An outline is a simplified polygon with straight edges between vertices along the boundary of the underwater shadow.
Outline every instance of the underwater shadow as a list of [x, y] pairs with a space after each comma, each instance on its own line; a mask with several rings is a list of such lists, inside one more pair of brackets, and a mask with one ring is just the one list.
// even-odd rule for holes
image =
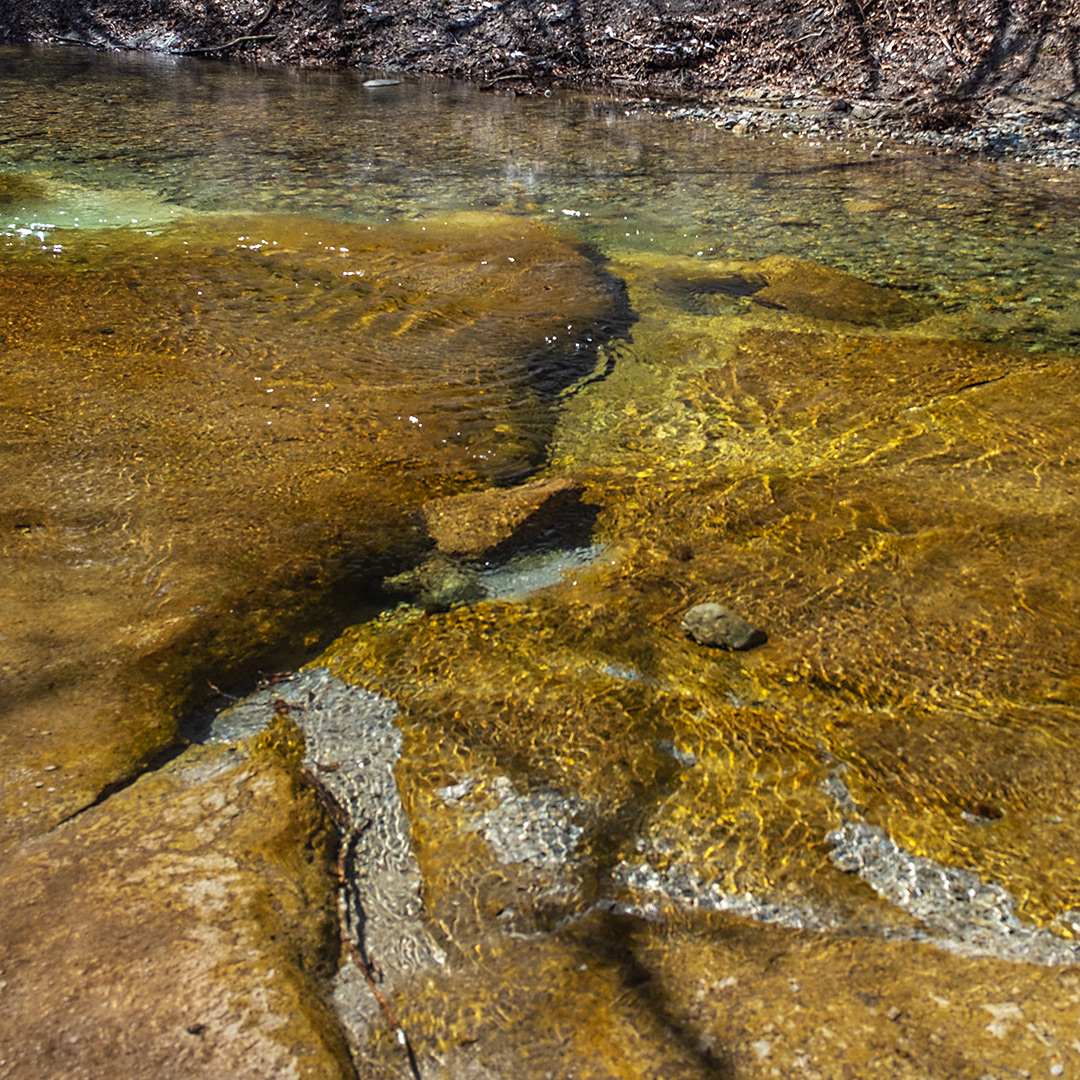
[[736, 1073], [733, 1059], [723, 1049], [710, 1046], [678, 1015], [660, 978], [641, 962], [635, 946], [635, 933], [644, 921], [631, 915], [607, 913], [597, 917], [587, 932], [578, 939], [581, 948], [596, 961], [619, 971], [624, 992], [632, 995], [658, 1026], [687, 1057], [697, 1065], [700, 1080], [734, 1080]]

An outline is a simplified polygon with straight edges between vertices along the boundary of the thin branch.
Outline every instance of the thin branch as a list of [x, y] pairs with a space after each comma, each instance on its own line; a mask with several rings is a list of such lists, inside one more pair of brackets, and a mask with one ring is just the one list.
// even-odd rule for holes
[[235, 38], [228, 42], [210, 46], [198, 47], [180, 50], [172, 50], [175, 55], [190, 55], [223, 51], [243, 42], [250, 41], [272, 40], [276, 38], [278, 34], [259, 34], [255, 35], [247, 34]]
[[346, 811], [318, 776], [305, 768], [300, 768], [301, 779], [312, 788], [319, 799], [325, 812], [338, 828], [340, 836], [336, 868], [338, 887], [338, 912], [339, 934], [346, 951], [363, 976], [393, 1033], [398, 1044], [405, 1051], [412, 1080], [422, 1080], [417, 1060], [403, 1025], [377, 984], [374, 965], [370, 957], [364, 954], [350, 933], [350, 914], [349, 859], [353, 844], [359, 832]]
[[101, 42], [96, 42], [83, 39], [66, 37], [51, 37], [49, 41], [67, 45], [76, 45], [100, 49], [108, 48], [106, 44]]
[[422, 1080], [417, 1061], [404, 1027], [384, 994], [380, 991], [375, 978], [373, 965], [370, 958], [363, 955], [349, 933], [349, 911], [347, 865], [348, 855], [351, 846], [348, 833], [343, 833], [338, 855], [337, 870], [339, 885], [338, 901], [340, 935], [347, 952], [363, 976], [395, 1036], [397, 1042], [405, 1052], [413, 1080]]
[[941, 40], [944, 45], [949, 56], [956, 62], [960, 62], [960, 58], [959, 58], [945, 35], [941, 30], [934, 28], [934, 31]]

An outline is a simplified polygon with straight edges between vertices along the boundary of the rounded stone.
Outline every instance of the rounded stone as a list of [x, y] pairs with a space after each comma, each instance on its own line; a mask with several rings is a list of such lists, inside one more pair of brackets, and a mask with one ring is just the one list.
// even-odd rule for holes
[[767, 639], [766, 634], [729, 609], [719, 603], [710, 602], [697, 605], [686, 612], [682, 620], [682, 628], [699, 644], [736, 650], [747, 650], [764, 643]]

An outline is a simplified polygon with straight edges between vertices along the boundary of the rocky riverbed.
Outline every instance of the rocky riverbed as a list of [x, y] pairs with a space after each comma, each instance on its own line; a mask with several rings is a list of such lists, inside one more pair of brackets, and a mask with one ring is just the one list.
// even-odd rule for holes
[[763, 102], [754, 95], [750, 100], [718, 106], [635, 99], [627, 102], [627, 107], [654, 112], [680, 122], [709, 123], [746, 137], [776, 135], [826, 141], [847, 140], [867, 150], [875, 157], [916, 145], [949, 155], [983, 155], [987, 157], [1063, 169], [1080, 168], [1080, 120], [1074, 107], [1060, 103], [999, 98], [987, 103], [977, 120], [929, 130], [910, 121], [921, 103], [917, 98], [893, 106], [870, 100], [852, 102], [791, 98], [765, 95]]
[[[1078, 345], [1073, 177], [1004, 163], [978, 171], [916, 153], [830, 144], [783, 156], [792, 140], [657, 123], [610, 100], [498, 97], [455, 83], [438, 95], [409, 80], [367, 89], [362, 76], [109, 56], [0, 49], [6, 100], [18, 102], [2, 152], [3, 432], [2, 801], [0, 1077], [484, 1077], [1063, 1076], [1079, 1069], [1075, 752], [1080, 713], [1075, 425]], [[757, 632], [729, 640], [690, 615], [731, 611]]]

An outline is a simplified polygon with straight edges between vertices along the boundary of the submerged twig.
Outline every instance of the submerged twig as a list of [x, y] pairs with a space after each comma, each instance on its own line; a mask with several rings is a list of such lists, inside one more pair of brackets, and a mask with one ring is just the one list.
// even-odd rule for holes
[[352, 822], [347, 812], [318, 777], [307, 769], [301, 769], [302, 778], [313, 788], [327, 815], [338, 827], [340, 834], [336, 871], [338, 882], [338, 916], [340, 937], [347, 953], [362, 975], [400, 1046], [406, 1055], [412, 1080], [422, 1080], [417, 1060], [405, 1029], [390, 1003], [378, 986], [375, 967], [371, 959], [352, 938], [348, 865], [354, 842], [360, 831]]
[[349, 932], [349, 899], [347, 869], [348, 853], [352, 845], [352, 829], [342, 832], [337, 868], [339, 883], [338, 903], [339, 909], [339, 923], [341, 938], [347, 952], [360, 971], [392, 1030], [398, 1043], [405, 1052], [413, 1080], [422, 1080], [417, 1061], [404, 1027], [385, 996], [378, 987], [371, 958], [363, 954]]

